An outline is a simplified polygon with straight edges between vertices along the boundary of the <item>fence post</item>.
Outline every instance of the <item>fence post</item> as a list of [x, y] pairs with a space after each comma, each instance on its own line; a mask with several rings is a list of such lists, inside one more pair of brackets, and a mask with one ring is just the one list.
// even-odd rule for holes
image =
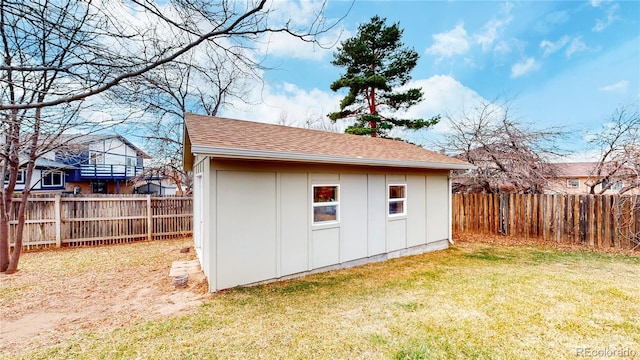
[[147, 225], [148, 231], [147, 236], [147, 240], [150, 241], [152, 240], [152, 235], [153, 231], [152, 227], [153, 225], [152, 208], [151, 203], [151, 194], [148, 194], [146, 198], [147, 204]]
[[61, 247], [61, 216], [62, 218], [61, 209], [61, 196], [62, 195], [59, 194], [55, 195], [54, 204], [55, 229], [56, 243], [56, 247]]

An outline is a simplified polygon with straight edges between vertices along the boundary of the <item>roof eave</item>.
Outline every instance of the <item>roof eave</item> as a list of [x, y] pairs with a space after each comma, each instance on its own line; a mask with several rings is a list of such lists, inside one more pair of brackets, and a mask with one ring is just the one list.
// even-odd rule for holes
[[198, 146], [191, 144], [191, 153], [195, 153], [208, 156], [235, 159], [260, 160], [290, 161], [295, 162], [325, 163], [355, 165], [393, 167], [422, 168], [426, 169], [449, 170], [466, 170], [476, 168], [473, 165], [416, 161], [402, 161], [394, 160], [346, 157], [314, 154], [307, 154], [271, 151], [222, 148], [218, 148], [203, 146]]
[[193, 171], [193, 167], [194, 163], [192, 147], [191, 142], [186, 124], [183, 124], [183, 152], [182, 156], [183, 170], [188, 171]]
[[152, 157], [128, 140], [122, 136], [120, 135], [116, 135], [115, 138], [117, 138], [128, 146], [132, 148], [137, 154], [139, 156], [144, 159], [151, 159]]

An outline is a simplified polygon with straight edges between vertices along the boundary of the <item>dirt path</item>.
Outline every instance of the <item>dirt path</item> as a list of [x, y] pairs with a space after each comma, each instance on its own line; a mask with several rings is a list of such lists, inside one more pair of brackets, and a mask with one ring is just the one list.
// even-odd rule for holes
[[[172, 261], [194, 259], [193, 249], [187, 254], [180, 253], [180, 249], [191, 244], [184, 240], [173, 240], [161, 245], [146, 243], [156, 251], [160, 251], [160, 256], [156, 256], [152, 262], [129, 266], [118, 266], [116, 270], [107, 272], [76, 269], [72, 259], [68, 268], [61, 271], [33, 271], [27, 266], [16, 274], [8, 275], [0, 274], [0, 290], [6, 293], [0, 295], [0, 354], [17, 354], [41, 344], [52, 344], [86, 330], [108, 330], [137, 322], [190, 312], [202, 303], [207, 293], [204, 275], [200, 273], [190, 274], [187, 287], [177, 289], [168, 275]], [[48, 257], [73, 257], [80, 251], [91, 254], [91, 249], [63, 249], [39, 254], [25, 254], [25, 258], [32, 256], [38, 258], [42, 257], [45, 264]], [[144, 244], [118, 245], [141, 256], [138, 250], [148, 251]]]

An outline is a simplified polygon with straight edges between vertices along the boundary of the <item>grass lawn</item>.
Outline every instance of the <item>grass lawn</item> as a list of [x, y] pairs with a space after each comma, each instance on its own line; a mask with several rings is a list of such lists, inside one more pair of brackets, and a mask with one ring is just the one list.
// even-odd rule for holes
[[[114, 358], [175, 359], [432, 359], [576, 359], [589, 354], [632, 355], [640, 359], [640, 257], [580, 250], [561, 250], [539, 246], [510, 246], [461, 242], [446, 250], [250, 288], [238, 288], [214, 294], [190, 314], [137, 322], [112, 330], [94, 329], [83, 331], [15, 357], [29, 359], [73, 358], [78, 359]], [[77, 273], [84, 264], [73, 262], [73, 250], [44, 253], [68, 258], [67, 268]]]

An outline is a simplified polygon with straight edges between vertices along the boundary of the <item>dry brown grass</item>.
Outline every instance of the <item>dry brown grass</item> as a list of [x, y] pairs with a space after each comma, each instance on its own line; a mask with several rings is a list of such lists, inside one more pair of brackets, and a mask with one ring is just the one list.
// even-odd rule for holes
[[600, 247], [593, 247], [583, 244], [549, 241], [533, 238], [521, 238], [517, 237], [488, 234], [460, 233], [454, 233], [453, 237], [455, 241], [460, 241], [464, 243], [474, 243], [489, 244], [505, 246], [523, 246], [570, 251], [582, 251], [607, 254], [619, 254], [640, 257], [640, 251], [636, 250], [624, 249], [613, 247], [606, 248]]
[[[39, 359], [148, 358], [161, 359], [246, 358], [383, 359], [574, 359], [580, 349], [603, 350], [631, 350], [640, 355], [640, 257], [575, 249], [564, 249], [520, 242], [518, 246], [497, 244], [493, 239], [480, 242], [459, 241], [451, 249], [255, 287], [231, 289], [205, 298], [202, 306], [181, 315], [152, 316], [147, 320], [142, 313], [116, 326], [94, 326], [61, 332], [55, 342], [23, 349], [9, 358]], [[164, 252], [173, 254], [181, 245], [165, 248], [160, 244], [146, 243], [130, 250], [148, 252], [143, 258], [157, 259], [144, 264], [137, 254], [130, 253], [136, 260], [120, 260], [119, 264], [162, 273], [159, 263], [169, 259]], [[73, 273], [76, 268], [94, 269], [92, 255], [74, 266], [74, 250], [64, 254], [68, 262], [64, 271]], [[9, 286], [1, 285], [15, 301], [22, 286], [37, 289], [39, 284], [16, 282]], [[107, 266], [96, 274], [94, 282], [101, 284]], [[44, 254], [34, 265], [45, 266], [48, 256]]]
[[168, 275], [172, 261], [194, 259], [194, 253], [180, 254], [181, 247], [191, 246], [191, 238], [88, 248], [54, 249], [23, 254], [18, 272], [10, 275], [0, 274], [0, 318], [2, 322], [0, 329], [0, 351], [8, 353], [39, 347], [46, 343], [55, 343], [73, 334], [96, 329], [106, 330], [133, 324], [137, 321], [152, 319], [167, 314], [180, 313], [201, 303], [200, 296], [207, 291], [201, 279], [192, 279], [187, 289], [175, 290]]

